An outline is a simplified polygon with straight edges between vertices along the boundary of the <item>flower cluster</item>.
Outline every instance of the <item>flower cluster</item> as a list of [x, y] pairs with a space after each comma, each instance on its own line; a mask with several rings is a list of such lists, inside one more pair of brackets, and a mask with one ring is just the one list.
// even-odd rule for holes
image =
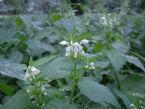
[[41, 92], [45, 95], [47, 95], [47, 89], [51, 86], [49, 84], [45, 83], [46, 84], [42, 84], [40, 88]]
[[25, 76], [24, 77], [25, 81], [33, 81], [31, 80], [35, 79], [36, 75], [38, 75], [40, 72], [40, 70], [39, 70], [33, 66], [29, 66], [26, 72], [25, 71]]
[[100, 18], [100, 22], [105, 26], [112, 26], [116, 19], [112, 16], [109, 14], [105, 15], [102, 15]]
[[67, 45], [66, 50], [65, 56], [69, 56], [73, 55], [75, 59], [76, 57], [77, 59], [78, 55], [83, 55], [85, 53], [83, 49], [83, 46], [81, 45], [89, 43], [89, 41], [85, 39], [84, 38], [81, 42], [80, 40], [80, 43], [76, 42], [74, 44], [71, 40], [71, 42], [63, 41], [59, 43], [62, 45]]
[[[43, 97], [47, 95], [48, 93], [48, 89], [50, 86], [48, 82], [44, 82], [40, 81], [42, 82], [38, 81], [40, 82], [36, 82], [34, 86], [32, 86], [26, 89], [26, 91], [29, 95], [29, 98], [33, 104], [39, 105], [41, 104], [38, 104], [38, 100], [40, 96]], [[44, 100], [42, 100], [42, 104], [41, 105], [43, 105], [44, 104]]]
[[135, 105], [134, 104], [130, 104], [129, 107], [129, 109], [137, 109]]
[[135, 93], [133, 93], [132, 96], [136, 98], [137, 100], [138, 98], [138, 101], [141, 106], [141, 108], [139, 109], [145, 109], [145, 94]]
[[87, 68], [85, 69], [94, 70], [95, 68], [95, 64], [92, 62], [87, 65], [83, 67]]

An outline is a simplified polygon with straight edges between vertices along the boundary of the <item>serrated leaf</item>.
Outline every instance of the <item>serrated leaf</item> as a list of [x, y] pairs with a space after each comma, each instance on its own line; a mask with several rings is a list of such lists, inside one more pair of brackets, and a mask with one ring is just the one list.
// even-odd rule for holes
[[100, 103], [100, 104], [104, 102], [112, 105], [118, 108], [120, 107], [120, 106], [117, 101], [113, 95], [107, 87], [100, 84], [88, 78], [83, 78], [78, 84], [79, 90], [80, 88], [81, 93], [88, 97], [89, 99], [95, 102]]
[[44, 64], [51, 61], [52, 60], [57, 56], [53, 55], [51, 56], [47, 56], [39, 59], [33, 62], [33, 66], [38, 67], [39, 67]]
[[25, 71], [27, 69], [26, 65], [17, 63], [14, 63], [5, 59], [0, 59], [0, 74], [2, 74], [2, 75], [11, 77], [23, 80], [24, 73], [24, 69]]
[[50, 79], [57, 79], [62, 78], [68, 76], [71, 72], [72, 67], [73, 69], [71, 61], [67, 58], [60, 57], [55, 59], [54, 60], [46, 65], [40, 69], [41, 71], [40, 77], [41, 76], [43, 76]]
[[132, 56], [125, 55], [126, 60], [130, 63], [133, 64], [141, 69], [145, 72], [145, 68], [141, 61], [136, 57]]
[[2, 108], [1, 106], [0, 109], [26, 109], [26, 107], [30, 102], [28, 95], [26, 94], [24, 90], [21, 90], [19, 91], [14, 95], [3, 105], [2, 104]]
[[111, 50], [106, 50], [105, 52], [112, 65], [113, 66], [115, 71], [119, 71], [126, 62], [126, 60], [124, 56], [116, 50], [114, 49], [109, 49]]

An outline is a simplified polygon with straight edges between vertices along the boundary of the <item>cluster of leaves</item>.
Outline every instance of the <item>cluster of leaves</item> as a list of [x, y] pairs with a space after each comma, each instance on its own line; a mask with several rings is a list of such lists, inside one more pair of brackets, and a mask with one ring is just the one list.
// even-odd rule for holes
[[[144, 62], [145, 64], [144, 41], [145, 37], [144, 32], [144, 18], [143, 14], [131, 13], [129, 14], [124, 12], [124, 10], [120, 11], [120, 14], [112, 13], [100, 13], [88, 11], [83, 16], [74, 16], [73, 10], [70, 10], [66, 13], [54, 13], [50, 16], [46, 15], [40, 15], [6, 16], [2, 18], [0, 33], [0, 74], [2, 75], [0, 78], [0, 95], [2, 104], [0, 108], [3, 109], [118, 109], [131, 108], [130, 105], [132, 104], [139, 109], [143, 106], [133, 94], [136, 93], [144, 94], [145, 88], [144, 84], [145, 80], [144, 72], [145, 74]], [[88, 39], [89, 43], [83, 46], [84, 51], [86, 52], [85, 56], [80, 56], [76, 59], [64, 56], [65, 52], [63, 47], [59, 45], [59, 42], [63, 40], [77, 42], [83, 39]], [[25, 72], [27, 70], [27, 66], [33, 66], [37, 68], [41, 71], [33, 81], [28, 85], [24, 80]], [[38, 84], [44, 83], [49, 85], [45, 94], [39, 90]], [[83, 67], [92, 62], [94, 63], [95, 69], [88, 69]], [[111, 22], [104, 25], [101, 20], [102, 16], [106, 18], [107, 22]], [[27, 89], [32, 90], [32, 93], [28, 93]], [[34, 94], [36, 99], [32, 98]]]

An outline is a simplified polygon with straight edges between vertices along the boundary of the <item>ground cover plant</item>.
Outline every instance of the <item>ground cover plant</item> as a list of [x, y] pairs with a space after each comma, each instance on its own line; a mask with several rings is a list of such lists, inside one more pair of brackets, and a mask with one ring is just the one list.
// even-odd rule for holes
[[[92, 9], [92, 5], [86, 4], [79, 4], [81, 10], [77, 10], [77, 11], [81, 11], [81, 15], [77, 14], [74, 4], [70, 4], [70, 2], [64, 1], [60, 10], [51, 9], [45, 13], [40, 13], [13, 15], [1, 15], [0, 18], [0, 104], [0, 109], [144, 109], [145, 107], [145, 66], [145, 12], [141, 9], [132, 9], [129, 6], [129, 2], [121, 2], [121, 6], [113, 9], [103, 7], [102, 5], [98, 5]], [[92, 1], [91, 3], [96, 3]]]

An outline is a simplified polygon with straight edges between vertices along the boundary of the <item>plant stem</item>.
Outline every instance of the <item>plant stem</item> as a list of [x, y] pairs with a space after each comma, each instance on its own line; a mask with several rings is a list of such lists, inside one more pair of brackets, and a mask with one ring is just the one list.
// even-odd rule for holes
[[72, 83], [73, 81], [72, 86], [71, 93], [70, 102], [71, 103], [75, 102], [74, 101], [73, 97], [74, 95], [77, 83], [76, 77], [77, 79], [76, 75], [77, 77], [77, 70], [76, 72], [77, 68], [76, 70], [76, 64], [74, 59], [74, 68], [72, 74]]
[[121, 85], [120, 84], [119, 79], [116, 72], [114, 72], [115, 77], [117, 84], [118, 89], [121, 89]]
[[73, 83], [71, 92], [70, 103], [73, 103], [74, 99], [73, 98], [75, 92], [76, 86], [76, 84], [77, 86], [76, 81], [72, 81], [75, 83]]
[[74, 101], [79, 95], [80, 97], [81, 93], [80, 93], [79, 93], [71, 99]]

